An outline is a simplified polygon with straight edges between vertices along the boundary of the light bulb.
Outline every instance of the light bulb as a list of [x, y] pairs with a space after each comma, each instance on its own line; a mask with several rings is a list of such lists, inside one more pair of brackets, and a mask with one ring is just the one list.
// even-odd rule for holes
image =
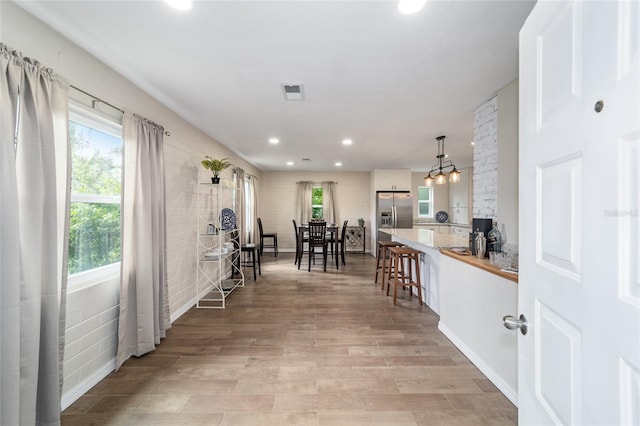
[[406, 14], [412, 14], [416, 13], [422, 9], [425, 5], [427, 0], [400, 0], [398, 3], [398, 9], [401, 13]]
[[424, 185], [428, 187], [432, 187], [433, 185], [433, 181], [434, 179], [429, 175], [424, 178]]
[[460, 182], [461, 173], [454, 167], [454, 168], [449, 174], [449, 182], [453, 183], [457, 183]]
[[440, 172], [436, 175], [436, 176], [435, 180], [436, 184], [441, 185], [446, 183], [446, 176], [444, 173]]
[[193, 8], [193, 0], [164, 0], [165, 2], [175, 9], [184, 11], [189, 10]]

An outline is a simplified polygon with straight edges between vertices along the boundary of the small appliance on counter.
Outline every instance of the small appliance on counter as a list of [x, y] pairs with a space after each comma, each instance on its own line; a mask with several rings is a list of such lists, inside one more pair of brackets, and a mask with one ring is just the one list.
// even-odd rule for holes
[[[472, 218], [472, 231], [469, 235], [469, 247], [472, 253], [472, 255], [477, 256], [476, 245], [476, 237], [479, 232], [483, 234], [486, 240], [488, 236], [489, 231], [492, 229], [493, 223], [492, 219], [476, 218]], [[485, 257], [488, 257], [488, 247], [485, 247]]]

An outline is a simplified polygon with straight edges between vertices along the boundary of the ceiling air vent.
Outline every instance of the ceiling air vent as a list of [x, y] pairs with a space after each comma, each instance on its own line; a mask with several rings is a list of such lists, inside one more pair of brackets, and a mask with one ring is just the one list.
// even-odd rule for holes
[[281, 84], [282, 89], [286, 100], [293, 101], [300, 101], [304, 99], [304, 93], [302, 84]]

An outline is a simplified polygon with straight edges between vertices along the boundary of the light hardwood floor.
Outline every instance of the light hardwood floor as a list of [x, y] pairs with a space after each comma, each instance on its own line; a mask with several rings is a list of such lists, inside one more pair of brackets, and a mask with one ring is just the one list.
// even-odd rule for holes
[[396, 425], [517, 425], [517, 410], [465, 356], [437, 330], [438, 316], [401, 290], [397, 307], [374, 282], [375, 259], [367, 255], [349, 254], [346, 266], [337, 271], [331, 262], [324, 273], [320, 264], [312, 266], [312, 272], [306, 272], [306, 259], [299, 271], [294, 265], [292, 254], [281, 253], [277, 259], [265, 252], [261, 277], [254, 282], [248, 268], [246, 287], [238, 289], [230, 296], [225, 310], [192, 309], [176, 321], [156, 351], [140, 358], [132, 358], [116, 373], [112, 373], [66, 410], [62, 416], [62, 425]]

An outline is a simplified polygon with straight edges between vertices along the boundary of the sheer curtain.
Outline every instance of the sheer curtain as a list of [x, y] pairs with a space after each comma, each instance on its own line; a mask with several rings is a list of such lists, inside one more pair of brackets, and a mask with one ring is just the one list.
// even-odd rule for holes
[[235, 171], [236, 179], [235, 183], [237, 196], [236, 203], [235, 212], [242, 227], [239, 232], [240, 244], [243, 245], [248, 241], [248, 237], [246, 234], [247, 227], [246, 220], [246, 202], [245, 179], [245, 174], [244, 170], [240, 168], [236, 168]]
[[257, 201], [256, 178], [250, 175], [249, 178], [249, 184], [251, 200], [251, 221], [249, 229], [249, 242], [254, 243], [258, 243], [259, 239], [256, 235], [257, 213]]
[[40, 64], [0, 44], [0, 127], [1, 135], [0, 262], [0, 276], [2, 289], [0, 296], [0, 425], [60, 424], [60, 402], [64, 343], [67, 266], [70, 171], [67, 129], [68, 125], [68, 82]]
[[122, 261], [119, 322], [118, 329], [117, 369], [132, 355], [140, 356], [153, 350], [170, 327], [166, 265], [165, 182], [164, 178], [163, 139], [164, 129], [153, 122], [127, 112], [123, 121], [124, 163], [122, 214]]
[[312, 217], [312, 194], [313, 182], [297, 182], [296, 205], [296, 220], [298, 224], [308, 223]]
[[336, 223], [335, 198], [335, 182], [322, 182], [323, 194], [323, 217], [327, 223]]

